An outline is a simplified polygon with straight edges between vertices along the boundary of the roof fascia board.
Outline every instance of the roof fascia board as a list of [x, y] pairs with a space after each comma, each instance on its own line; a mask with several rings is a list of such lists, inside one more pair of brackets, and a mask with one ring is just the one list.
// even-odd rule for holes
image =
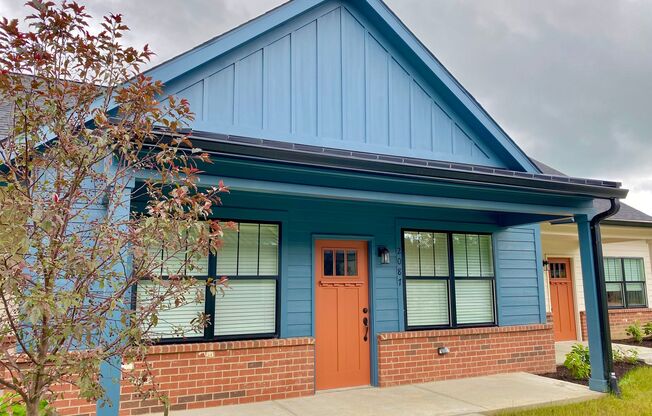
[[145, 74], [166, 83], [183, 74], [190, 68], [195, 68], [240, 46], [275, 28], [290, 19], [306, 12], [324, 2], [324, 0], [293, 0], [285, 3], [276, 8], [245, 23], [180, 55], [158, 65], [146, 71]]
[[[223, 181], [233, 190], [279, 195], [345, 200], [351, 201], [428, 207], [437, 208], [462, 209], [517, 214], [525, 213], [556, 216], [563, 216], [587, 212], [580, 208], [571, 209], [567, 207], [534, 205], [516, 203], [466, 199], [449, 197], [391, 193], [382, 191], [376, 191], [328, 187], [299, 184], [292, 184], [272, 181], [208, 175], [200, 173], [199, 178], [202, 186], [217, 185], [219, 181]], [[150, 170], [140, 170], [135, 172], [136, 180], [158, 179], [158, 174]]]

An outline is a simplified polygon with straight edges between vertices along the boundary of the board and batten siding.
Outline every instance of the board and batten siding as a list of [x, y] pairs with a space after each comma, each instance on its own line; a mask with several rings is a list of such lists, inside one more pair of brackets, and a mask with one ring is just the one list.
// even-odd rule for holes
[[545, 298], [543, 286], [543, 277], [540, 242], [538, 225], [533, 226], [515, 227], [494, 233], [494, 240], [497, 281], [498, 316], [499, 326], [545, 323]]
[[378, 153], [505, 167], [504, 163], [440, 96], [383, 36], [352, 7], [335, 1], [325, 3], [252, 41], [229, 52], [167, 84], [165, 94], [174, 94], [189, 100], [196, 118], [192, 126], [195, 130]]

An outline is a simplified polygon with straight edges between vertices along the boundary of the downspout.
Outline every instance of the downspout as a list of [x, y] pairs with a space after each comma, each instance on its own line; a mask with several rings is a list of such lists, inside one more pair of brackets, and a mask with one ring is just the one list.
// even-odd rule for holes
[[604, 379], [608, 380], [611, 392], [620, 397], [620, 391], [615, 373], [613, 369], [613, 356], [611, 344], [611, 337], [609, 323], [605, 276], [604, 272], [603, 257], [600, 226], [600, 222], [618, 212], [620, 208], [620, 203], [618, 198], [610, 198], [611, 207], [608, 210], [598, 214], [590, 221], [590, 229], [596, 284], [598, 289], [597, 294], [599, 307], [598, 312], [599, 322], [602, 334], [601, 340], [603, 356]]

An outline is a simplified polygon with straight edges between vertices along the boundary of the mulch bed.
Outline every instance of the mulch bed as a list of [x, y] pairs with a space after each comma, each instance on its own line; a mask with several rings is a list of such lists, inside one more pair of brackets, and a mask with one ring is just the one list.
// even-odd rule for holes
[[632, 339], [627, 339], [625, 340], [613, 340], [613, 343], [641, 347], [645, 347], [652, 348], [652, 339], [645, 339], [640, 343], [637, 342]]
[[[557, 366], [557, 370], [555, 373], [551, 373], [541, 374], [541, 376], [574, 383], [584, 385], [588, 385], [588, 380], [578, 380], [572, 377], [568, 369], [561, 365]], [[624, 374], [630, 370], [639, 366], [643, 366], [646, 364], [641, 361], [641, 362], [634, 364], [624, 362], [620, 362], [614, 363], [614, 370], [618, 379], [620, 380]]]

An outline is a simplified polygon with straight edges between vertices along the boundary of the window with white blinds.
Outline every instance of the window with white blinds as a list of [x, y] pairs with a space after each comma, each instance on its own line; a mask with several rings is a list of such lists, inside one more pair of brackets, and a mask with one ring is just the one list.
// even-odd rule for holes
[[647, 307], [646, 281], [644, 267], [644, 262], [642, 258], [604, 258], [604, 265], [608, 306], [611, 308], [626, 308]]
[[409, 329], [482, 325], [491, 325], [495, 323], [495, 282], [493, 252], [491, 235], [485, 234], [436, 232], [412, 230], [403, 230], [406, 320]]
[[[164, 259], [161, 269], [161, 277], [184, 275], [197, 281], [182, 306], [174, 307], [164, 304], [158, 314], [158, 321], [151, 333], [165, 341], [178, 341], [183, 338], [232, 339], [271, 337], [277, 335], [277, 291], [279, 276], [279, 247], [280, 225], [276, 223], [238, 222], [232, 227], [223, 226], [224, 233], [221, 246], [217, 253], [204, 256], [192, 255], [192, 267], [187, 266], [188, 253], [179, 251], [167, 256], [165, 247], [149, 254]], [[147, 306], [148, 297], [154, 295], [152, 282], [144, 281], [137, 286], [134, 307]], [[228, 277], [227, 285], [222, 289], [213, 292], [207, 283], [209, 276], [212, 280]], [[204, 332], [191, 323], [202, 314], [206, 314], [209, 323]], [[200, 302], [188, 302], [190, 295], [197, 299], [197, 290], [203, 295]]]

